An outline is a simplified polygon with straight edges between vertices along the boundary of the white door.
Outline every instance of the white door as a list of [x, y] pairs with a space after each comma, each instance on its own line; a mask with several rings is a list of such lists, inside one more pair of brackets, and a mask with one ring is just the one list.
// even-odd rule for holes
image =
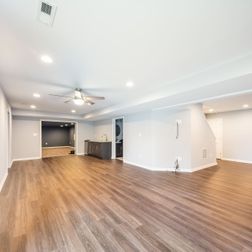
[[207, 120], [211, 128], [216, 139], [216, 158], [218, 159], [222, 159], [223, 155], [223, 119], [221, 118], [211, 118]]

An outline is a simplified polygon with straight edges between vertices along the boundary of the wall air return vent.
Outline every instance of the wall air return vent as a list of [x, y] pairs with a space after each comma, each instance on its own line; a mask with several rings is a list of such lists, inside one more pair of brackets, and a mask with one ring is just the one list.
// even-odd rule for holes
[[38, 20], [47, 25], [48, 25], [52, 26], [54, 21], [57, 7], [53, 2], [46, 0], [41, 0], [43, 1], [39, 1], [39, 7]]

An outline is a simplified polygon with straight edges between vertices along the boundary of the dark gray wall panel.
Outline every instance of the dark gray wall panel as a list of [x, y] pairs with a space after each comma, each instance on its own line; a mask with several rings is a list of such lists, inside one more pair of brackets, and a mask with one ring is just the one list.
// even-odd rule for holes
[[69, 146], [70, 144], [70, 128], [65, 128], [67, 127], [62, 128], [58, 127], [54, 127], [48, 126], [50, 127], [43, 126], [42, 129], [42, 147], [48, 147], [65, 146]]

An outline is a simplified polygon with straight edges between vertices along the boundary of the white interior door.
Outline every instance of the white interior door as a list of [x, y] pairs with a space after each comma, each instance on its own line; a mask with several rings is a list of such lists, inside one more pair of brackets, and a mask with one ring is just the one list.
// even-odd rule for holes
[[216, 158], [218, 159], [222, 159], [223, 155], [223, 119], [221, 118], [210, 118], [212, 119], [208, 119], [209, 124], [213, 132], [216, 139]]

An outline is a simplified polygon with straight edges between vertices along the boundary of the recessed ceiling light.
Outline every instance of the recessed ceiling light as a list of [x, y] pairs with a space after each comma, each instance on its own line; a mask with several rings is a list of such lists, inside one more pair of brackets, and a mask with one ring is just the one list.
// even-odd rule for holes
[[53, 59], [48, 55], [42, 55], [40, 59], [41, 59], [41, 61], [47, 64], [49, 64], [53, 63]]
[[33, 93], [33, 96], [37, 98], [40, 98], [40, 94], [38, 93]]
[[133, 87], [134, 86], [134, 82], [130, 81], [129, 80], [126, 84], [127, 87]]
[[244, 104], [243, 107], [244, 108], [248, 108], [250, 106], [248, 104]]
[[60, 125], [60, 127], [64, 127], [64, 125]]
[[72, 113], [76, 113], [76, 110], [72, 109], [74, 110], [71, 110]]
[[36, 109], [36, 106], [34, 105], [30, 105], [31, 110], [32, 109]]
[[68, 125], [69, 124], [65, 124], [66, 128]]
[[210, 113], [214, 112], [214, 108], [213, 110], [212, 108], [207, 111]]

